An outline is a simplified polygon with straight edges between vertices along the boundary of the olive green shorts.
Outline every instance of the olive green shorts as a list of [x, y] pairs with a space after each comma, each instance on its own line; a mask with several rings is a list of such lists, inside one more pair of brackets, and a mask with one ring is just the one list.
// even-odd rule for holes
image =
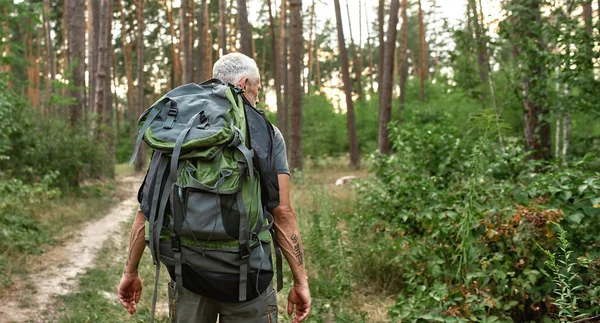
[[232, 303], [217, 301], [211, 298], [195, 294], [186, 289], [182, 289], [182, 295], [179, 294], [174, 282], [170, 281], [168, 285], [169, 303], [169, 315], [172, 322], [183, 323], [216, 323], [218, 318], [219, 323], [277, 323], [277, 302], [276, 293], [271, 283], [267, 288], [259, 297], [248, 301]]

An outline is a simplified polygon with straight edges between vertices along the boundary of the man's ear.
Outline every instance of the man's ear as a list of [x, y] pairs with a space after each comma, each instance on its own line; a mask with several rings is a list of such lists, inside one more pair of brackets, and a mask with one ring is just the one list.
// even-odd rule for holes
[[249, 81], [248, 77], [243, 77], [238, 83], [239, 87], [240, 86], [245, 92], [247, 88], [248, 87], [250, 82]]

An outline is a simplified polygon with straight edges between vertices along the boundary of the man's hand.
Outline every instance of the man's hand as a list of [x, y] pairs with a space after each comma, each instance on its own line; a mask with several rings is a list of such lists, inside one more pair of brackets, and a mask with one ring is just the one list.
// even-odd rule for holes
[[294, 304], [295, 306], [295, 315], [293, 319], [293, 323], [297, 323], [301, 322], [306, 319], [310, 312], [311, 306], [311, 302], [310, 293], [308, 285], [294, 285], [290, 290], [288, 297], [288, 315], [292, 315], [294, 311]]
[[120, 302], [127, 310], [131, 315], [135, 314], [136, 310], [136, 305], [139, 301], [141, 295], [142, 289], [142, 281], [138, 273], [124, 273], [121, 279], [118, 290], [118, 298]]

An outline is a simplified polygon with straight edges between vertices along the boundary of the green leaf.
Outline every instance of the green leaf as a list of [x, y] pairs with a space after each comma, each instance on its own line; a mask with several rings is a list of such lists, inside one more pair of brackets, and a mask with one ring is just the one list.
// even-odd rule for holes
[[582, 219], [583, 219], [584, 215], [580, 212], [576, 212], [567, 216], [567, 219], [575, 223], [580, 224]]
[[580, 185], [578, 188], [578, 190], [580, 194], [584, 192], [588, 187], [588, 184], [582, 184], [584, 185]]

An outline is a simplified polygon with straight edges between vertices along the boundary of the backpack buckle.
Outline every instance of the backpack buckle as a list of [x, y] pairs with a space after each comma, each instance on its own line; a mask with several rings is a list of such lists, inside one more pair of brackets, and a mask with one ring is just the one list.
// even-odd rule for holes
[[246, 259], [250, 257], [250, 250], [251, 252], [250, 245], [247, 243], [243, 243], [245, 244], [240, 245], [240, 256], [242, 259]]
[[173, 252], [180, 253], [181, 251], [181, 245], [179, 237], [173, 233], [171, 236], [171, 244]]
[[174, 105], [171, 104], [171, 101], [169, 101], [170, 107], [167, 113], [167, 118], [164, 123], [163, 126], [164, 129], [172, 129], [176, 117], [178, 113], [178, 108]]

